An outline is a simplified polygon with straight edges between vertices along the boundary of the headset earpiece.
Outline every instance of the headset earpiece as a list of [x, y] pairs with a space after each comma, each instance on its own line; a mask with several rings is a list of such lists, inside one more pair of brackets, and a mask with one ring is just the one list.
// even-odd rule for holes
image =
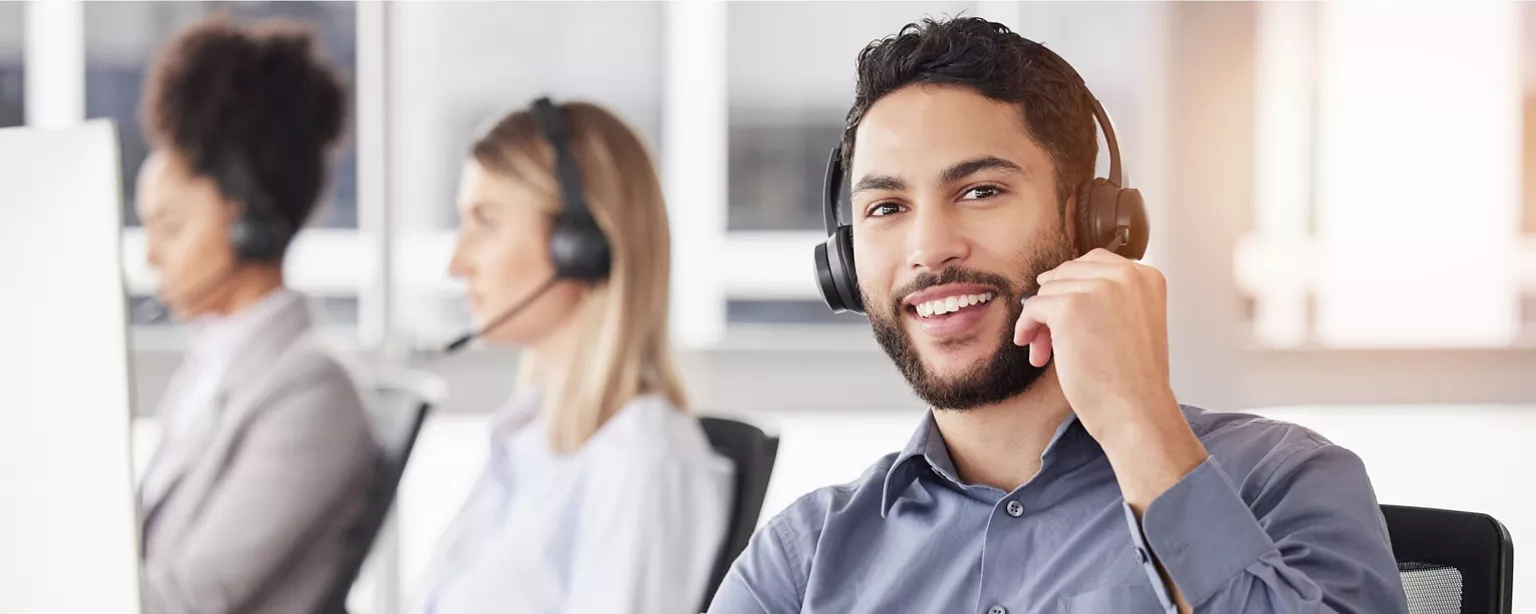
[[547, 98], [539, 98], [532, 104], [530, 118], [553, 150], [557, 182], [561, 190], [562, 210], [552, 229], [549, 241], [549, 253], [558, 278], [593, 283], [607, 278], [611, 270], [611, 245], [589, 210], [585, 197], [579, 165], [568, 147], [569, 129], [561, 110]]
[[231, 227], [230, 241], [238, 260], [242, 262], [275, 262], [281, 260], [287, 241], [282, 237], [283, 233], [275, 232], [270, 222], [255, 220], [246, 211], [242, 211]]
[[815, 246], [815, 263], [820, 293], [828, 306], [835, 314], [847, 311], [864, 314], [864, 307], [855, 269], [851, 226], [838, 223], [836, 213], [837, 205], [843, 184], [843, 173], [840, 147], [834, 147], [830, 153], [824, 180], [823, 209], [824, 225], [829, 235], [824, 243]]
[[837, 313], [848, 311], [863, 314], [865, 309], [858, 286], [856, 270], [854, 264], [852, 242], [852, 230], [850, 226], [842, 225], [837, 227], [824, 243], [816, 246], [815, 254], [819, 285], [824, 299], [832, 310]]
[[242, 154], [232, 149], [226, 152], [224, 172], [220, 176], [221, 190], [225, 196], [236, 202], [240, 210], [230, 229], [229, 240], [238, 261], [243, 263], [262, 262], [268, 263], [281, 261], [286, 248], [296, 232], [296, 228], [278, 215], [269, 199], [260, 188], [249, 165]]
[[[1083, 253], [1099, 248], [1105, 248], [1126, 258], [1135, 260], [1143, 257], [1150, 238], [1150, 226], [1143, 199], [1138, 190], [1123, 187], [1122, 160], [1112, 119], [1097, 98], [1093, 95], [1079, 75], [1078, 80], [1091, 103], [1094, 116], [1104, 136], [1110, 163], [1108, 178], [1095, 178], [1088, 183], [1079, 201], [1084, 216], [1080, 218], [1078, 249]], [[1069, 64], [1057, 56], [1063, 65], [1076, 74]]]
[[610, 272], [611, 260], [610, 246], [604, 234], [590, 216], [584, 217], [562, 214], [552, 229], [549, 242], [550, 255], [558, 278], [593, 283], [607, 278]]
[[1145, 255], [1150, 237], [1150, 223], [1143, 198], [1139, 190], [1127, 188], [1117, 190], [1117, 227], [1126, 229], [1127, 236], [1122, 237], [1122, 243], [1115, 251], [1124, 257], [1135, 260], [1141, 260]]
[[1124, 189], [1107, 179], [1095, 178], [1086, 184], [1078, 194], [1077, 236], [1076, 247], [1080, 256], [1097, 248], [1104, 248], [1130, 259], [1139, 259], [1144, 256], [1149, 237], [1149, 226], [1143, 200], [1138, 190]]

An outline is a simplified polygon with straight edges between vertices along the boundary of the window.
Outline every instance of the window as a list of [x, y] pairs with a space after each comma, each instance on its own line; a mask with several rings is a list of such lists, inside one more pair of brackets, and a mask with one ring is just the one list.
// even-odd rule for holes
[[[1466, 11], [1403, 6], [1263, 5], [1257, 58], [1256, 169], [1253, 227], [1240, 244], [1237, 263], [1238, 283], [1250, 294], [1253, 340], [1263, 347], [1504, 347], [1536, 340], [1536, 272], [1529, 264], [1536, 253], [1536, 190], [1536, 142], [1528, 109], [1536, 108], [1536, 78], [1529, 69], [1536, 56], [1536, 18], [1529, 7], [1510, 3]], [[1431, 74], [1436, 87], [1422, 87]]]
[[24, 122], [23, 12], [26, 5], [22, 3], [0, 3], [0, 127], [21, 126]]
[[1521, 39], [1522, 93], [1521, 104], [1522, 138], [1521, 157], [1522, 199], [1521, 224], [1523, 273], [1520, 278], [1520, 319], [1521, 341], [1526, 344], [1536, 344], [1536, 8], [1521, 3]]

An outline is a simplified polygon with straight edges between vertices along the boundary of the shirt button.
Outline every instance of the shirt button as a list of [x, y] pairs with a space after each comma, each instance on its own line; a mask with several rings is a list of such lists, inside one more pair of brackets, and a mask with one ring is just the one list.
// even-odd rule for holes
[[1007, 614], [1007, 609], [999, 605], [991, 607], [988, 611], [988, 614]]
[[[1021, 503], [1015, 500], [1007, 502], [1006, 510], [1009, 515], [1016, 518], [1022, 516], [1024, 509]], [[995, 612], [991, 614], [1003, 614]]]
[[1148, 556], [1145, 550], [1138, 547], [1135, 551], [1136, 557], [1139, 563], [1145, 565], [1148, 561]]

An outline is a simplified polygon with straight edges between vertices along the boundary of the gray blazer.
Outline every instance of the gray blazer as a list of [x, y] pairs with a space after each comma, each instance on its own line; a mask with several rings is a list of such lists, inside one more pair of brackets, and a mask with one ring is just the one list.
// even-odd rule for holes
[[358, 386], [341, 361], [314, 342], [310, 310], [301, 300], [283, 309], [230, 365], [218, 395], [221, 418], [201, 452], [182, 462], [164, 496], [143, 503], [142, 518], [144, 602], [147, 614], [301, 614], [316, 611], [335, 583], [345, 561], [367, 544], [348, 544], [344, 534], [361, 517], [378, 452]]

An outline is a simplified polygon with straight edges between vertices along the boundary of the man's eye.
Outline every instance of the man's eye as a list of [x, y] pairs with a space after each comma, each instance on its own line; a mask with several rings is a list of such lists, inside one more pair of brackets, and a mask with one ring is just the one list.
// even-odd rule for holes
[[966, 191], [965, 195], [966, 199], [972, 199], [976, 200], [994, 197], [1002, 193], [1000, 189], [994, 186], [978, 186]]
[[867, 217], [881, 217], [899, 212], [900, 208], [898, 204], [886, 202], [877, 204], [869, 208], [867, 212]]

